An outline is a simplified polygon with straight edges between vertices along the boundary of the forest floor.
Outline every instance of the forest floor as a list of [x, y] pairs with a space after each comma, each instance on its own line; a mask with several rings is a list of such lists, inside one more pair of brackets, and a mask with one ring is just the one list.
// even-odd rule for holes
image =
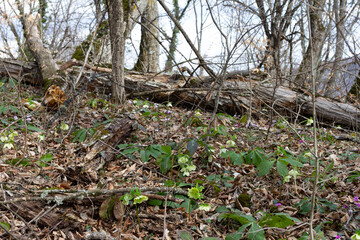
[[[208, 131], [211, 114], [205, 111], [184, 109], [167, 102], [160, 104], [145, 100], [128, 99], [123, 107], [115, 107], [107, 101], [90, 94], [84, 95], [47, 131], [45, 127], [55, 111], [32, 111], [20, 104], [22, 98], [31, 105], [33, 101], [41, 102], [42, 97], [33, 86], [14, 86], [3, 79], [0, 89], [0, 239], [222, 239], [308, 239], [310, 208], [315, 161], [311, 152], [314, 148], [314, 139], [311, 119], [296, 124], [290, 124], [283, 117], [277, 116], [271, 119], [270, 109], [262, 109], [263, 116], [253, 115], [251, 123], [247, 125], [247, 116], [231, 116], [224, 114], [217, 114], [212, 128]], [[320, 178], [314, 222], [317, 239], [347, 239], [360, 229], [360, 154], [359, 133], [337, 127], [321, 127], [317, 129], [318, 150], [320, 165]], [[136, 127], [128, 138], [115, 149], [106, 150], [116, 153], [113, 159], [104, 159], [104, 151], [96, 156], [97, 165], [89, 170], [84, 158], [96, 141], [101, 141], [101, 126], [128, 115], [136, 122]], [[341, 135], [344, 140], [336, 140]]]

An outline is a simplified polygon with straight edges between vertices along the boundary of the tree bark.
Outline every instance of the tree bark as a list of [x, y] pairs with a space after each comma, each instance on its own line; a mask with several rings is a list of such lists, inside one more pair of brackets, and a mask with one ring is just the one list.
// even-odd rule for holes
[[21, 21], [23, 25], [24, 33], [27, 43], [29, 49], [32, 53], [35, 58], [40, 70], [44, 85], [47, 86], [51, 85], [52, 79], [56, 74], [58, 68], [49, 50], [45, 48], [41, 38], [40, 32], [38, 27], [40, 19], [40, 17], [37, 13], [35, 16], [31, 15], [21, 15]]
[[134, 71], [147, 72], [158, 72], [159, 68], [159, 44], [156, 38], [159, 36], [158, 29], [159, 25], [158, 21], [158, 17], [159, 19], [157, 1], [149, 1], [144, 13], [141, 17], [141, 34], [140, 51], [139, 56], [137, 62], [134, 67]]
[[108, 3], [109, 20], [110, 34], [111, 45], [112, 59], [112, 75], [113, 79], [112, 84], [112, 100], [117, 104], [123, 104], [125, 100], [124, 75], [124, 51], [125, 47], [124, 36], [124, 18], [123, 5], [122, 0], [109, 0]]
[[[308, 44], [308, 46], [305, 54], [300, 65], [298, 73], [295, 79], [295, 84], [299, 86], [304, 87], [310, 78], [312, 65], [311, 62], [313, 58], [315, 68], [315, 75], [317, 80], [318, 72], [318, 67], [321, 61], [321, 55], [326, 32], [326, 30], [322, 20], [323, 16], [323, 9], [325, 5], [325, 0], [309, 0], [309, 4], [310, 24], [311, 33], [309, 41], [312, 41], [312, 44]], [[313, 57], [312, 59], [312, 55], [313, 53]]]
[[326, 89], [325, 96], [329, 97], [333, 97], [334, 93], [336, 90], [336, 85], [340, 75], [341, 67], [341, 62], [344, 50], [344, 41], [345, 27], [346, 5], [346, 0], [334, 0], [335, 23], [336, 25], [336, 42], [334, 62], [332, 71], [331, 76], [326, 86]]

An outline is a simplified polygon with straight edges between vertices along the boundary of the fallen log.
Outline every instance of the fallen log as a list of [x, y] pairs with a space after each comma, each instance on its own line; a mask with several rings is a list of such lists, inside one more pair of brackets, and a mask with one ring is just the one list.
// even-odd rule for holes
[[[280, 86], [274, 90], [273, 86], [265, 81], [258, 81], [263, 78], [264, 74], [259, 75], [255, 73], [251, 74], [244, 72], [243, 73], [247, 78], [239, 76], [242, 72], [236, 72], [236, 74], [229, 73], [225, 76], [234, 76], [234, 79], [225, 79], [219, 103], [219, 111], [234, 114], [244, 113], [250, 106], [257, 107], [267, 104], [281, 110], [298, 113], [302, 115], [311, 115], [313, 110], [311, 98], [308, 94], [296, 91], [286, 87]], [[171, 101], [178, 104], [191, 105], [196, 105], [202, 101], [201, 106], [211, 110], [215, 103], [215, 98], [213, 95], [208, 101], [204, 101], [206, 94], [212, 89], [208, 83], [203, 88], [199, 83], [207, 82], [197, 79], [181, 79], [177, 81], [169, 81], [171, 75], [148, 73], [126, 72], [125, 77], [125, 86], [128, 97], [147, 97], [157, 101]], [[316, 97], [317, 116], [319, 120], [353, 127], [360, 126], [360, 109], [356, 106], [349, 103], [345, 103], [322, 97]], [[15, 74], [18, 69], [26, 69], [27, 73], [35, 73], [39, 70], [33, 65], [20, 64], [19, 62], [5, 61], [0, 61], [0, 73], [5, 74], [11, 69], [11, 74]], [[95, 89], [102, 93], [109, 93], [111, 84], [110, 76], [104, 77], [105, 76], [96, 78], [89, 86], [92, 91]], [[103, 68], [101, 72], [109, 72], [109, 69]], [[252, 102], [249, 101], [252, 94]]]

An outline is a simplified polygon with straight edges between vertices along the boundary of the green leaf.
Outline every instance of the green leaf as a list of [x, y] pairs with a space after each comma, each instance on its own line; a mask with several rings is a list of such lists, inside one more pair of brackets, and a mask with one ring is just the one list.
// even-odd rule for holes
[[41, 156], [41, 161], [47, 162], [51, 162], [53, 159], [53, 155], [48, 153]]
[[161, 206], [162, 205], [164, 201], [156, 199], [149, 199], [148, 202], [149, 205], [156, 206]]
[[240, 119], [241, 124], [242, 123], [246, 123], [248, 118], [247, 119], [247, 114], [243, 115]]
[[161, 146], [161, 150], [168, 155], [171, 155], [171, 147], [169, 146]]
[[0, 107], [0, 114], [6, 114], [8, 110], [6, 106], [2, 104]]
[[260, 177], [265, 175], [268, 174], [273, 165], [275, 161], [273, 161], [263, 160], [257, 167], [258, 173]]
[[89, 137], [92, 138], [96, 132], [97, 131], [93, 128], [90, 128], [89, 131]]
[[17, 108], [13, 106], [9, 106], [9, 109], [13, 112], [18, 114], [22, 114], [21, 113], [18, 108]]
[[278, 160], [277, 163], [277, 171], [280, 176], [284, 177], [288, 175], [287, 163], [282, 162], [284, 161]]
[[9, 224], [5, 222], [1, 221], [0, 223], [1, 227], [7, 230], [11, 230], [11, 228], [10, 224]]
[[220, 238], [212, 237], [206, 237], [202, 238], [199, 238], [199, 240], [222, 240]]
[[27, 125], [28, 130], [35, 132], [43, 132], [43, 130], [34, 126], [29, 124], [30, 125]]
[[329, 201], [325, 199], [321, 199], [320, 202], [321, 204], [331, 209], [331, 210], [335, 210], [339, 207], [338, 206], [330, 201]]
[[225, 135], [227, 134], [227, 128], [223, 125], [219, 125], [217, 129], [217, 130], [220, 134]]
[[81, 129], [77, 131], [74, 133], [75, 137], [74, 136], [73, 142], [80, 141], [78, 142], [83, 142], [85, 140], [88, 130], [86, 127], [85, 129]]
[[130, 146], [132, 146], [132, 144], [119, 144], [117, 147], [121, 150], [126, 148]]
[[295, 160], [291, 157], [281, 157], [280, 160], [284, 161], [290, 164], [294, 167], [301, 167], [305, 166], [300, 162], [301, 161]]
[[122, 151], [123, 154], [126, 155], [131, 154], [139, 150], [139, 148], [137, 147], [130, 147], [132, 148], [128, 148]]
[[299, 213], [305, 215], [309, 213], [311, 209], [311, 203], [308, 201], [306, 202], [300, 206], [300, 208]]
[[239, 154], [236, 153], [232, 151], [229, 151], [222, 153], [221, 156], [222, 157], [227, 159], [228, 157], [234, 165], [242, 165], [243, 161], [243, 157]]
[[278, 213], [280, 214], [267, 214], [263, 217], [259, 223], [260, 226], [264, 227], [265, 225], [269, 227], [286, 228], [286, 227], [294, 225], [294, 221], [288, 216], [282, 213]]
[[247, 224], [242, 225], [238, 230], [237, 232], [226, 236], [225, 240], [238, 240], [242, 239], [244, 235], [244, 231], [245, 231], [247, 227], [251, 225], [251, 223], [247, 223]]
[[161, 147], [161, 145], [151, 145], [146, 148], [146, 149], [149, 153], [150, 155], [156, 159], [163, 154]]
[[160, 169], [163, 174], [165, 174], [171, 169], [172, 165], [171, 156], [167, 155], [164, 155], [160, 156], [159, 160], [158, 160], [160, 164]]
[[198, 147], [198, 144], [196, 140], [193, 139], [189, 141], [187, 145], [187, 150], [189, 151], [189, 155], [192, 156], [196, 151]]
[[266, 155], [262, 150], [263, 149], [256, 148], [248, 152], [245, 159], [247, 164], [255, 164], [253, 165], [257, 166], [263, 161], [267, 160], [267, 156]]
[[140, 150], [140, 158], [142, 162], [148, 162], [149, 160], [150, 153], [149, 152], [144, 150]]
[[121, 198], [120, 196], [120, 201], [121, 199], [124, 205], [129, 205], [131, 200], [133, 199], [133, 198], [130, 193], [128, 193], [124, 194]]
[[248, 234], [248, 239], [255, 240], [265, 240], [265, 235], [264, 231], [258, 224], [254, 223], [251, 226], [251, 227]]
[[193, 211], [197, 204], [195, 200], [187, 198], [185, 198], [185, 200], [181, 205], [182, 208], [183, 206], [188, 214], [189, 212], [190, 209], [190, 212]]
[[223, 219], [228, 219], [228, 218], [236, 221], [243, 225], [244, 224], [252, 223], [257, 221], [251, 216], [239, 214], [231, 213], [222, 213], [224, 214], [220, 214], [218, 219], [221, 221]]
[[225, 206], [221, 206], [217, 207], [215, 211], [218, 213], [225, 213], [229, 212], [229, 209]]
[[330, 164], [327, 165], [323, 173], [321, 174], [324, 175], [331, 170], [334, 166], [334, 160], [332, 160]]
[[235, 232], [237, 233], [230, 234], [226, 236], [225, 240], [239, 240], [243, 237], [243, 233], [241, 233]]
[[177, 232], [176, 230], [177, 236], [176, 240], [177, 239], [186, 240], [192, 240], [193, 238], [191, 234], [192, 233], [187, 232], [189, 231], [182, 230], [178, 230]]

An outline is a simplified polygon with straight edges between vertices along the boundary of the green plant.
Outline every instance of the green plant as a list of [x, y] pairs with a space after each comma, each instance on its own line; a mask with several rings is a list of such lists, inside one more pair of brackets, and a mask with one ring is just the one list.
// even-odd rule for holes
[[234, 165], [242, 165], [244, 161], [244, 155], [246, 154], [239, 154], [233, 151], [229, 151], [226, 149], [222, 149], [221, 152], [220, 156], [223, 158], [230, 160]]
[[289, 124], [287, 120], [284, 120], [280, 118], [276, 120], [274, 124], [275, 127], [279, 129], [283, 129], [287, 127], [288, 125]]
[[[315, 211], [319, 211], [320, 214], [324, 213], [328, 209], [332, 210], [336, 210], [337, 209], [337, 205], [326, 199], [317, 199], [315, 203]], [[304, 199], [302, 199], [299, 203], [295, 204], [295, 208], [296, 206], [299, 210], [299, 213], [303, 215], [307, 215], [310, 212], [311, 208], [311, 203], [310, 199], [306, 198]]]
[[49, 153], [42, 155], [40, 159], [41, 160], [36, 161], [37, 164], [42, 167], [47, 167], [49, 164], [53, 159], [53, 155]]
[[350, 174], [346, 179], [347, 182], [354, 182], [352, 183], [356, 182], [359, 182], [360, 180], [360, 171], [354, 171], [350, 173]]
[[[199, 208], [200, 210], [209, 211], [211, 207], [210, 204], [203, 202], [203, 196], [202, 191], [204, 188], [203, 186], [199, 186], [197, 183], [196, 186], [188, 190], [188, 195], [190, 199], [194, 199], [196, 201], [200, 201]], [[190, 203], [189, 205], [189, 210], [188, 208], [189, 214], [189, 222], [191, 219], [191, 212]]]
[[351, 240], [360, 240], [360, 231], [358, 228], [355, 233], [355, 235], [354, 233], [351, 237]]
[[246, 229], [248, 229], [247, 235], [248, 239], [252, 239], [261, 240], [265, 239], [264, 227], [268, 227], [285, 228], [294, 225], [295, 221], [299, 221], [298, 219], [291, 217], [285, 213], [268, 213], [262, 212], [262, 217], [257, 220], [251, 215], [245, 215], [240, 212], [242, 211], [229, 209], [225, 207], [219, 207], [215, 210], [220, 214], [217, 221], [232, 220], [235, 224], [239, 224], [240, 226], [235, 233], [231, 234], [226, 237], [226, 240], [235, 240], [242, 239], [244, 235]]
[[86, 105], [89, 105], [91, 108], [96, 109], [100, 107], [105, 110], [106, 109], [108, 109], [111, 104], [107, 101], [103, 99], [93, 98], [95, 99], [91, 99], [86, 102]]
[[18, 136], [18, 132], [11, 129], [9, 133], [9, 131], [4, 131], [6, 132], [1, 133], [0, 138], [0, 142], [3, 146], [3, 148], [7, 148], [10, 149], [15, 148], [14, 141], [16, 136]]
[[144, 150], [141, 146], [134, 144], [121, 144], [117, 147], [122, 151], [120, 152], [130, 158], [135, 159], [134, 153], [138, 152], [140, 156], [141, 161], [146, 162], [150, 161], [149, 160], [151, 156], [152, 157], [157, 160], [157, 161], [160, 166], [161, 171], [165, 174], [166, 173], [170, 170], [173, 165], [172, 160], [171, 147], [166, 145], [153, 145], [147, 146]]
[[[291, 177], [295, 178], [294, 179], [295, 189], [297, 191], [296, 183], [296, 179], [299, 174], [300, 176], [300, 173], [296, 170], [299, 168], [303, 167], [303, 165], [298, 159], [294, 159], [293, 155], [282, 147], [281, 146], [277, 146], [277, 150], [275, 151], [276, 161], [276, 166], [278, 174], [283, 177], [285, 183], [286, 182], [290, 181]], [[289, 172], [288, 169], [288, 165], [291, 165], [293, 169]]]
[[148, 197], [143, 195], [141, 195], [141, 190], [137, 188], [135, 188], [130, 190], [130, 192], [125, 194], [119, 199], [122, 200], [122, 201], [124, 205], [129, 205], [132, 200], [133, 202], [133, 203], [136, 207], [136, 211], [139, 228], [140, 228], [140, 222], [139, 217], [138, 204], [140, 204], [148, 200]]
[[270, 170], [275, 162], [274, 160], [269, 160], [270, 158], [271, 157], [266, 154], [265, 154], [263, 150], [259, 148], [254, 148], [256, 149], [251, 150], [246, 154], [245, 159], [245, 163], [248, 164], [254, 164], [256, 167], [258, 171], [258, 175], [261, 176], [263, 176], [269, 173]]
[[80, 129], [79, 129], [73, 133], [74, 138], [73, 138], [72, 142], [80, 142], [80, 143], [85, 141], [86, 137], [90, 137], [91, 138], [95, 133], [96, 132], [94, 128], [82, 128]]
[[216, 193], [221, 191], [220, 187], [224, 186], [225, 188], [232, 187], [232, 184], [228, 182], [233, 181], [234, 181], [234, 177], [229, 176], [225, 173], [223, 174], [213, 174], [206, 177], [205, 180], [198, 179], [193, 182], [205, 185], [204, 184], [208, 185], [214, 188], [215, 192]]
[[24, 167], [32, 165], [31, 161], [29, 160], [31, 159], [25, 158], [24, 159], [19, 157], [20, 158], [10, 159], [12, 160], [7, 160], [7, 164], [14, 165], [12, 166], [16, 166], [20, 165]]

